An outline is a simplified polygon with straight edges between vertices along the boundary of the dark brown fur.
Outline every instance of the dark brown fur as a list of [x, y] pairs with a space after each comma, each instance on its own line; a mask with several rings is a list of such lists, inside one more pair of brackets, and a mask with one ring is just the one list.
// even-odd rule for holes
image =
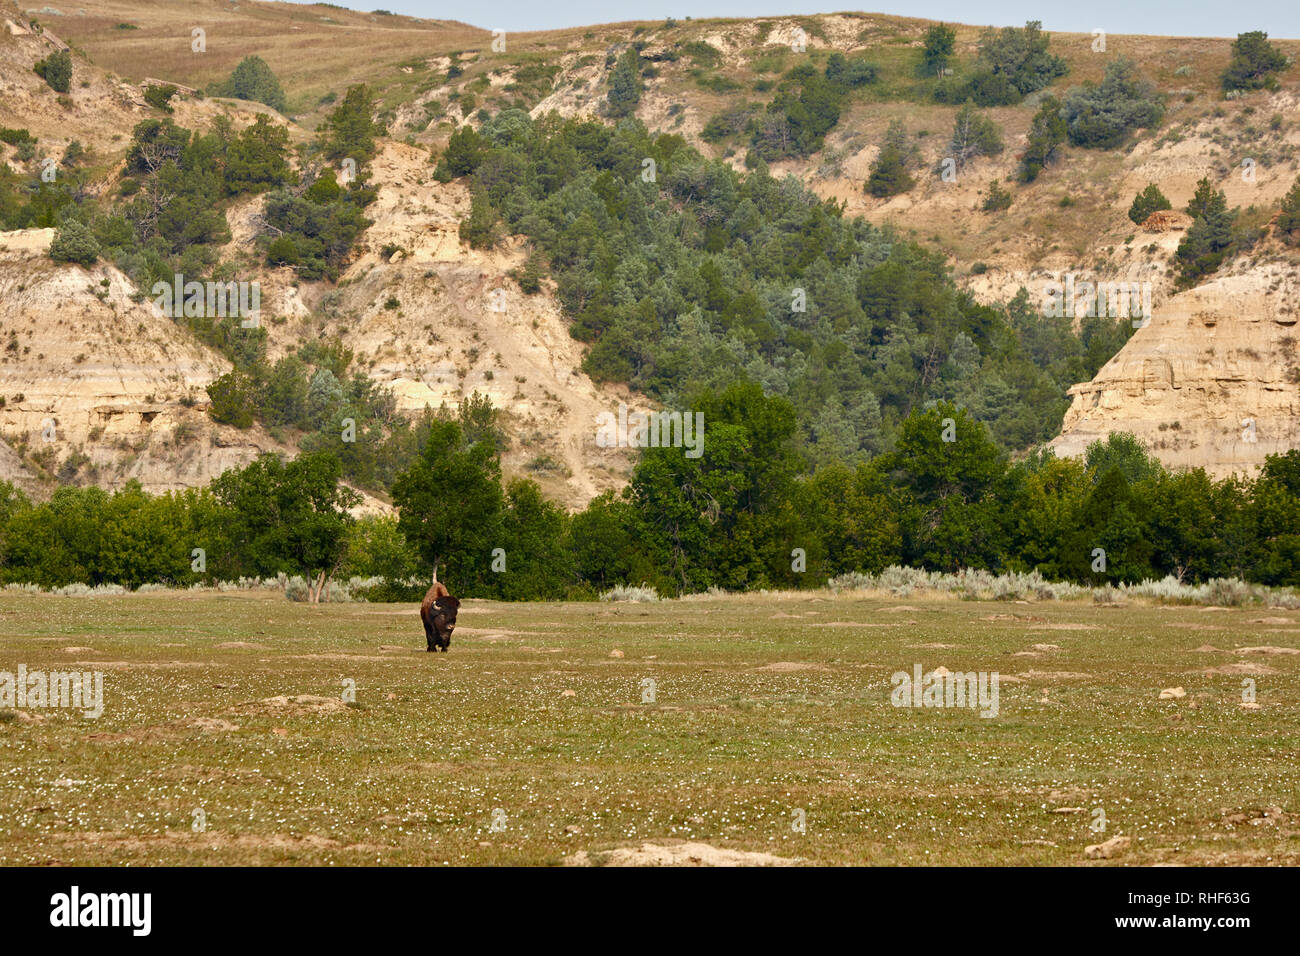
[[447, 652], [455, 625], [460, 602], [458, 598], [451, 596], [447, 588], [441, 582], [435, 582], [426, 593], [420, 608], [420, 615], [425, 629], [428, 653], [437, 650]]

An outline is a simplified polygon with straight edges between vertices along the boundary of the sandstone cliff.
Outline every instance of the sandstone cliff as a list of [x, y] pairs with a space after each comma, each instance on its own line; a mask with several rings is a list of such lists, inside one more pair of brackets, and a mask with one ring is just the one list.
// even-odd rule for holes
[[1275, 264], [1225, 276], [1170, 298], [1091, 382], [1075, 385], [1070, 391], [1073, 401], [1054, 446], [1059, 454], [1080, 454], [1090, 442], [1115, 431], [1133, 432], [1170, 467], [1203, 467], [1216, 476], [1257, 473], [1266, 455], [1300, 447], [1300, 355], [1297, 351], [1295, 297], [1300, 288], [1293, 267]]

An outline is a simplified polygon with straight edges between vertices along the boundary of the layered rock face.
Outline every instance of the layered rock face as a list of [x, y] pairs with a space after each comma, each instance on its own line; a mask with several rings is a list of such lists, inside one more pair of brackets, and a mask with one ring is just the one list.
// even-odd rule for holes
[[134, 286], [116, 269], [101, 263], [90, 269], [52, 262], [47, 255], [53, 229], [0, 233], [0, 300], [5, 304], [0, 329], [0, 439], [19, 454], [0, 455], [0, 477], [29, 487], [34, 474], [17, 460], [23, 455], [69, 480], [80, 477], [114, 489], [133, 479], [155, 492], [204, 484], [227, 468], [242, 466], [262, 452], [279, 446], [262, 434], [214, 425], [204, 412], [209, 404], [205, 386], [228, 369], [229, 363], [197, 342], [146, 300], [140, 302]]
[[1265, 265], [1240, 274], [1224, 276], [1168, 299], [1092, 381], [1070, 388], [1073, 403], [1065, 417], [1061, 434], [1052, 444], [1059, 455], [1080, 455], [1089, 443], [1116, 431], [1132, 432], [1170, 468], [1202, 467], [1215, 476], [1257, 474], [1266, 456], [1300, 446], [1300, 357], [1297, 353], [1296, 294], [1300, 287], [1289, 266]]

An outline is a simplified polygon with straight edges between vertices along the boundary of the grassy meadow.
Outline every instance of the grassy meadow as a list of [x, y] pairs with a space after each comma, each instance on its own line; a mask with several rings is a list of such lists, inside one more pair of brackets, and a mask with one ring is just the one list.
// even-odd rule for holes
[[[427, 654], [414, 605], [292, 604], [276, 591], [156, 593], [86, 598], [0, 592], [0, 670], [98, 670], [104, 673], [104, 713], [96, 720], [62, 709], [0, 710], [0, 864], [554, 864], [617, 862], [616, 849], [691, 845], [813, 864], [1299, 864], [1300, 843], [1300, 612], [1256, 608], [965, 601], [952, 598], [816, 592], [639, 603], [518, 604], [466, 601], [448, 654]], [[1000, 674], [1000, 713], [891, 707], [891, 675], [914, 666]], [[1120, 836], [1132, 841], [1106, 860], [1087, 860], [1084, 847]], [[1241, 706], [1245, 678], [1255, 680], [1257, 709]], [[1092, 830], [1098, 807], [1106, 814], [1105, 832]], [[1160, 690], [1177, 686], [1186, 696], [1160, 699]]]

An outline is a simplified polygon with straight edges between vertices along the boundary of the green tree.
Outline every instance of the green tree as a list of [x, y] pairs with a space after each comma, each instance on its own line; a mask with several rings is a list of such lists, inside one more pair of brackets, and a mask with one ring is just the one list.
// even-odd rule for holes
[[995, 567], [1000, 558], [999, 505], [990, 493], [1006, 472], [1005, 456], [991, 440], [985, 426], [951, 403], [941, 402], [926, 410], [914, 410], [900, 426], [894, 450], [882, 457], [882, 465], [897, 490], [905, 558], [920, 565], [950, 571], [963, 567]]
[[349, 528], [354, 520], [347, 510], [361, 501], [356, 492], [340, 484], [341, 468], [338, 459], [330, 453], [304, 454], [286, 464], [278, 455], [265, 454], [244, 468], [225, 472], [212, 482], [213, 493], [223, 509], [226, 534], [250, 573], [267, 576], [281, 572], [304, 574], [310, 581], [309, 601], [316, 603], [344, 557]]
[[573, 557], [565, 545], [570, 519], [563, 508], [545, 498], [534, 481], [516, 478], [508, 483], [503, 518], [502, 552], [497, 555], [504, 564], [504, 571], [493, 570], [492, 576], [498, 584], [498, 592], [505, 600], [536, 600], [561, 598], [574, 580]]
[[1122, 144], [1133, 129], [1157, 126], [1164, 113], [1163, 106], [1153, 84], [1138, 73], [1136, 65], [1130, 58], [1119, 56], [1107, 65], [1103, 80], [1099, 85], [1079, 87], [1071, 90], [1065, 98], [1062, 110], [1071, 143], [1088, 148], [1113, 149]]
[[460, 239], [476, 249], [491, 249], [499, 238], [498, 215], [491, 205], [486, 195], [481, 191], [476, 191], [472, 194], [470, 214], [461, 222], [458, 232]]
[[607, 96], [607, 104], [609, 115], [615, 118], [619, 118], [630, 115], [636, 109], [641, 97], [643, 85], [640, 75], [640, 53], [634, 48], [629, 47], [619, 58], [611, 74]]
[[423, 449], [407, 470], [398, 475], [392, 486], [392, 498], [399, 511], [399, 530], [419, 553], [427, 568], [443, 575], [453, 589], [469, 593], [474, 587], [490, 592], [490, 565], [493, 548], [508, 546], [503, 534], [504, 497], [502, 492], [500, 464], [494, 448], [483, 440], [466, 445], [460, 424], [450, 421], [433, 422]]
[[1186, 211], [1195, 219], [1182, 238], [1175, 252], [1175, 260], [1179, 269], [1179, 284], [1184, 287], [1192, 285], [1202, 277], [1215, 271], [1235, 250], [1233, 231], [1235, 213], [1227, 208], [1226, 196], [1222, 190], [1215, 190], [1209, 180], [1202, 178]]
[[376, 138], [385, 131], [384, 125], [374, 119], [376, 105], [374, 95], [367, 85], [360, 84], [349, 87], [342, 101], [322, 122], [322, 144], [326, 157], [333, 161], [351, 157], [361, 165], [373, 158], [376, 150]]
[[947, 68], [955, 48], [956, 30], [942, 23], [929, 25], [924, 38], [921, 62], [922, 72], [928, 75], [935, 75]]
[[93, 265], [99, 258], [101, 251], [98, 243], [89, 227], [75, 219], [70, 219], [60, 226], [50, 247], [50, 256], [54, 261], [75, 263], [85, 266]]
[[1231, 59], [1221, 78], [1222, 87], [1225, 91], [1276, 88], [1277, 82], [1275, 74], [1288, 66], [1288, 59], [1282, 51], [1267, 41], [1268, 33], [1261, 31], [1252, 31], [1240, 34], [1231, 46]]
[[1019, 95], [1023, 96], [1044, 88], [1055, 78], [1065, 75], [1068, 71], [1065, 61], [1049, 53], [1050, 36], [1041, 31], [1041, 21], [1028, 21], [1024, 28], [1005, 27], [997, 31], [989, 29], [982, 34], [980, 42], [980, 59], [983, 66], [995, 77], [1004, 78]]
[[1019, 175], [1022, 182], [1033, 182], [1047, 165], [1053, 160], [1059, 147], [1066, 140], [1068, 128], [1063, 116], [1060, 102], [1050, 96], [1045, 98], [1032, 121], [1028, 135], [1028, 145], [1021, 159]]
[[972, 104], [967, 103], [958, 111], [949, 148], [950, 155], [954, 160], [957, 170], [961, 170], [976, 157], [998, 155], [1004, 148], [999, 129], [992, 119], [981, 113]]
[[70, 90], [70, 86], [73, 70], [71, 56], [68, 51], [57, 51], [35, 63], [33, 69], [35, 73], [43, 78], [50, 87], [57, 92], [67, 94]]
[[251, 55], [241, 60], [226, 81], [217, 85], [209, 91], [211, 95], [231, 97], [261, 103], [283, 113], [287, 110], [286, 98], [280, 82], [266, 62], [258, 55]]
[[1173, 207], [1170, 202], [1161, 192], [1156, 184], [1151, 183], [1142, 191], [1137, 194], [1128, 212], [1128, 216], [1135, 224], [1142, 225], [1151, 214], [1158, 211], [1169, 210]]
[[890, 197], [907, 191], [916, 185], [906, 166], [909, 156], [906, 130], [900, 121], [894, 120], [887, 131], [881, 150], [872, 164], [864, 187], [866, 192], [877, 198]]
[[696, 456], [686, 447], [646, 447], [631, 480], [630, 496], [640, 518], [639, 539], [660, 575], [653, 583], [686, 593], [714, 586], [737, 590], [776, 580], [791, 581], [789, 550], [795, 524], [791, 494], [801, 463], [791, 444], [796, 421], [790, 404], [780, 397], [767, 397], [755, 382], [736, 382], [719, 393], [705, 393], [693, 406], [704, 422], [702, 453]]
[[149, 105], [166, 113], [175, 112], [169, 102], [178, 92], [177, 87], [171, 84], [149, 84], [144, 91], [144, 98]]
[[440, 182], [449, 182], [454, 178], [471, 174], [475, 171], [483, 160], [485, 145], [484, 139], [473, 127], [464, 126], [452, 133], [433, 177]]
[[273, 122], [266, 115], [259, 115], [253, 124], [241, 132], [230, 144], [226, 152], [225, 179], [227, 193], [234, 195], [245, 193], [256, 193], [287, 184], [292, 173], [287, 160], [289, 137], [286, 129]]
[[1279, 215], [1276, 221], [1276, 230], [1279, 236], [1287, 243], [1291, 245], [1300, 244], [1300, 178], [1299, 176], [1282, 201]]

